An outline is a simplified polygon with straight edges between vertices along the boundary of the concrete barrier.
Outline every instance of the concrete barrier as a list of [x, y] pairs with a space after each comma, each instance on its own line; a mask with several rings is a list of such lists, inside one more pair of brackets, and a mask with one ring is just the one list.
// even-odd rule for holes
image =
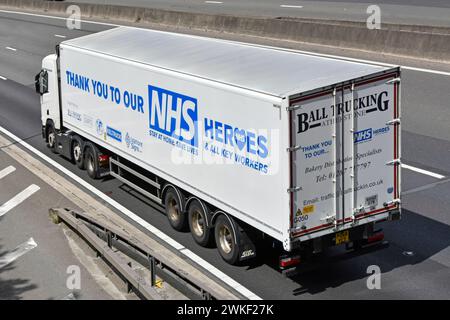
[[19, 9], [58, 14], [65, 14], [67, 7], [74, 4], [80, 6], [82, 18], [87, 19], [107, 19], [132, 23], [146, 23], [179, 28], [229, 33], [254, 36], [332, 46], [357, 50], [374, 51], [378, 53], [391, 54], [416, 58], [450, 62], [450, 28], [405, 25], [383, 24], [380, 30], [369, 30], [365, 23], [308, 19], [282, 18], [261, 18], [224, 15], [202, 14], [136, 7], [96, 4], [79, 4], [72, 2], [63, 2], [31, 0], [0, 0], [0, 7], [10, 9]]

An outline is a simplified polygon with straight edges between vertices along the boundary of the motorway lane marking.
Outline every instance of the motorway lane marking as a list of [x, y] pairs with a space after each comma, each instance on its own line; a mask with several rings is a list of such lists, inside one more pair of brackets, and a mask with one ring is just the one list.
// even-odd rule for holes
[[402, 168], [417, 172], [422, 174], [430, 176], [438, 179], [442, 179], [446, 177], [445, 176], [426, 170], [422, 169], [412, 166], [405, 164], [401, 164], [401, 166]]
[[1, 217], [6, 214], [6, 213], [12, 209], [17, 206], [36, 192], [40, 189], [40, 187], [34, 184], [32, 184], [21, 192], [5, 203], [1, 206], [0, 207], [0, 217]]
[[54, 36], [60, 38], [66, 38], [66, 36], [64, 35], [55, 34]]
[[4, 128], [0, 126], [0, 132], [4, 134], [46, 162], [54, 168], [58, 170], [103, 200], [123, 214], [141, 226], [184, 255], [205, 268], [212, 274], [238, 292], [247, 298], [253, 300], [261, 300], [261, 298], [203, 259], [173, 239], [168, 236], [158, 229], [113, 199], [106, 195], [101, 191], [66, 168], [15, 135]]
[[[390, 64], [382, 62], [370, 60], [360, 59], [336, 55], [324, 54], [314, 52], [299, 50], [290, 49], [273, 46], [260, 45], [251, 43], [247, 43], [239, 41], [223, 40], [228, 41], [235, 43], [240, 43], [245, 45], [249, 45], [264, 48], [273, 49], [297, 53], [301, 53], [310, 55], [314, 55], [320, 57], [326, 57], [334, 59], [338, 59], [352, 62], [356, 62], [368, 64], [371, 64], [388, 67], [396, 67], [399, 65]], [[403, 69], [447, 76], [450, 76], [450, 72], [443, 71], [431, 69], [421, 68], [407, 66], [401, 65]], [[8, 10], [0, 10], [0, 13], [7, 13], [12, 14], [32, 16], [51, 19], [60, 20], [67, 20], [67, 18], [52, 16], [37, 14], [27, 13]], [[149, 30], [146, 28], [132, 27], [118, 24], [110, 23], [99, 22], [81, 19], [80, 21], [84, 23], [88, 23], [116, 27], [126, 27], [131, 28], [144, 29]], [[189, 35], [193, 37], [205, 38], [205, 36], [199, 36]], [[177, 34], [179, 33], [173, 32], [166, 32], [168, 33]]]
[[223, 2], [217, 1], [205, 1], [205, 3], [210, 4], [223, 4]]
[[7, 253], [0, 257], [0, 269], [1, 269], [8, 265], [31, 250], [37, 247], [37, 243], [35, 242], [33, 238], [29, 238], [27, 241], [17, 247], [12, 251], [8, 253]]
[[5, 81], [8, 79], [6, 77], [0, 76], [0, 79]]
[[303, 6], [295, 5], [280, 5], [280, 7], [285, 8], [295, 8], [299, 9], [303, 8]]
[[436, 182], [432, 183], [422, 186], [411, 189], [404, 191], [402, 191], [402, 196], [404, 196], [415, 193], [424, 191], [435, 187], [439, 185], [446, 184], [450, 182], [450, 179], [446, 179], [444, 180], [440, 180]]
[[13, 172], [17, 169], [16, 168], [12, 166], [8, 166], [8, 167], [0, 171], [0, 179], [4, 178], [4, 177]]
[[5, 47], [5, 49], [12, 51], [17, 51], [17, 49], [10, 47], [6, 46], [8, 47]]

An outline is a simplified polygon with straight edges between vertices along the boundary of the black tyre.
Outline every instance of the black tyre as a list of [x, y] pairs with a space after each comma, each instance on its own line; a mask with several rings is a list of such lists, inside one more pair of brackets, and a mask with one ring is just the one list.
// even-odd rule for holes
[[85, 168], [84, 158], [82, 141], [78, 138], [74, 138], [72, 145], [71, 151], [72, 159], [77, 166], [78, 168], [83, 169]]
[[205, 206], [197, 200], [193, 200], [189, 205], [188, 212], [188, 221], [190, 230], [193, 237], [196, 242], [200, 245], [206, 247], [211, 243], [212, 235], [211, 229], [207, 225], [207, 212], [205, 212]]
[[217, 247], [219, 253], [226, 262], [233, 265], [239, 263], [239, 255], [240, 251], [238, 237], [236, 233], [235, 227], [232, 223], [229, 218], [224, 215], [220, 215], [217, 219], [215, 225], [215, 239]]
[[55, 153], [56, 153], [56, 131], [52, 125], [48, 127], [47, 134], [47, 145], [50, 150]]
[[187, 220], [185, 212], [183, 212], [182, 207], [181, 199], [177, 192], [174, 188], [170, 187], [165, 193], [164, 202], [166, 215], [172, 227], [176, 230], [181, 231], [185, 229], [187, 224]]
[[98, 165], [96, 157], [94, 150], [90, 147], [85, 148], [84, 161], [84, 165], [89, 176], [93, 179], [97, 179], [98, 177]]

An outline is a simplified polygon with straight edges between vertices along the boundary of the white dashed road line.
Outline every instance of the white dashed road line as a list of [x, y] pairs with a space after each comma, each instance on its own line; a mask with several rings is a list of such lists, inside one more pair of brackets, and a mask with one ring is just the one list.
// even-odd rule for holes
[[60, 38], [66, 38], [66, 36], [57, 34], [56, 34], [53, 36]]
[[4, 177], [13, 172], [16, 170], [15, 167], [11, 166], [9, 166], [4, 169], [0, 171], [0, 179], [4, 178]]
[[[288, 49], [279, 47], [251, 44], [251, 45], [273, 49], [282, 50], [313, 55], [322, 57], [326, 57], [335, 59], [339, 59], [348, 61], [364, 63], [368, 63], [390, 67], [394, 67], [398, 65], [396, 65], [385, 63], [384, 62], [361, 59], [347, 57], [343, 56], [327, 54], [322, 54], [314, 52], [300, 50]], [[4, 13], [20, 15], [39, 17], [43, 18], [59, 20], [67, 20], [67, 18], [38, 14], [29, 13], [9, 10], [0, 10], [0, 13]], [[411, 67], [402, 65], [401, 67], [404, 69], [422, 72], [435, 74], [447, 76], [450, 76], [450, 72], [443, 71], [431, 69]], [[80, 22], [115, 27], [123, 26], [123, 25], [111, 23], [99, 22], [81, 19], [80, 18]], [[239, 44], [239, 41], [232, 41]], [[249, 43], [240, 42], [248, 45]], [[141, 29], [143, 28], [135, 27]]]
[[7, 78], [6, 77], [0, 76], [1, 81], [2, 80], [5, 80], [6, 82]]
[[285, 8], [294, 8], [299, 9], [303, 8], [303, 6], [293, 5], [280, 5], [280, 7]]
[[430, 176], [438, 179], [442, 179], [446, 177], [445, 176], [426, 170], [411, 166], [410, 165], [402, 164], [401, 166], [402, 168], [417, 172], [422, 174]]
[[16, 51], [18, 50], [12, 47], [5, 47], [5, 49], [12, 51]]
[[205, 1], [205, 3], [210, 4], [223, 4], [223, 2], [217, 1]]
[[14, 250], [0, 257], [0, 269], [1, 269], [15, 261], [17, 259], [31, 250], [37, 247], [37, 244], [32, 237], [29, 240], [15, 248]]
[[0, 218], [4, 215], [9, 211], [21, 203], [29, 197], [40, 189], [40, 187], [34, 184], [32, 184], [24, 190], [5, 203], [1, 206], [0, 207]]

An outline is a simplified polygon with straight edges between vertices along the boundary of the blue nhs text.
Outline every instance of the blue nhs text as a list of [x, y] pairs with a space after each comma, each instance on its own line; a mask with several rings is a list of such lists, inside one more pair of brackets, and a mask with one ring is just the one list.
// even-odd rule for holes
[[197, 138], [198, 134], [197, 119], [198, 121], [197, 99], [171, 91], [148, 85], [149, 105], [149, 125], [150, 129], [154, 130], [195, 147], [199, 147]]

